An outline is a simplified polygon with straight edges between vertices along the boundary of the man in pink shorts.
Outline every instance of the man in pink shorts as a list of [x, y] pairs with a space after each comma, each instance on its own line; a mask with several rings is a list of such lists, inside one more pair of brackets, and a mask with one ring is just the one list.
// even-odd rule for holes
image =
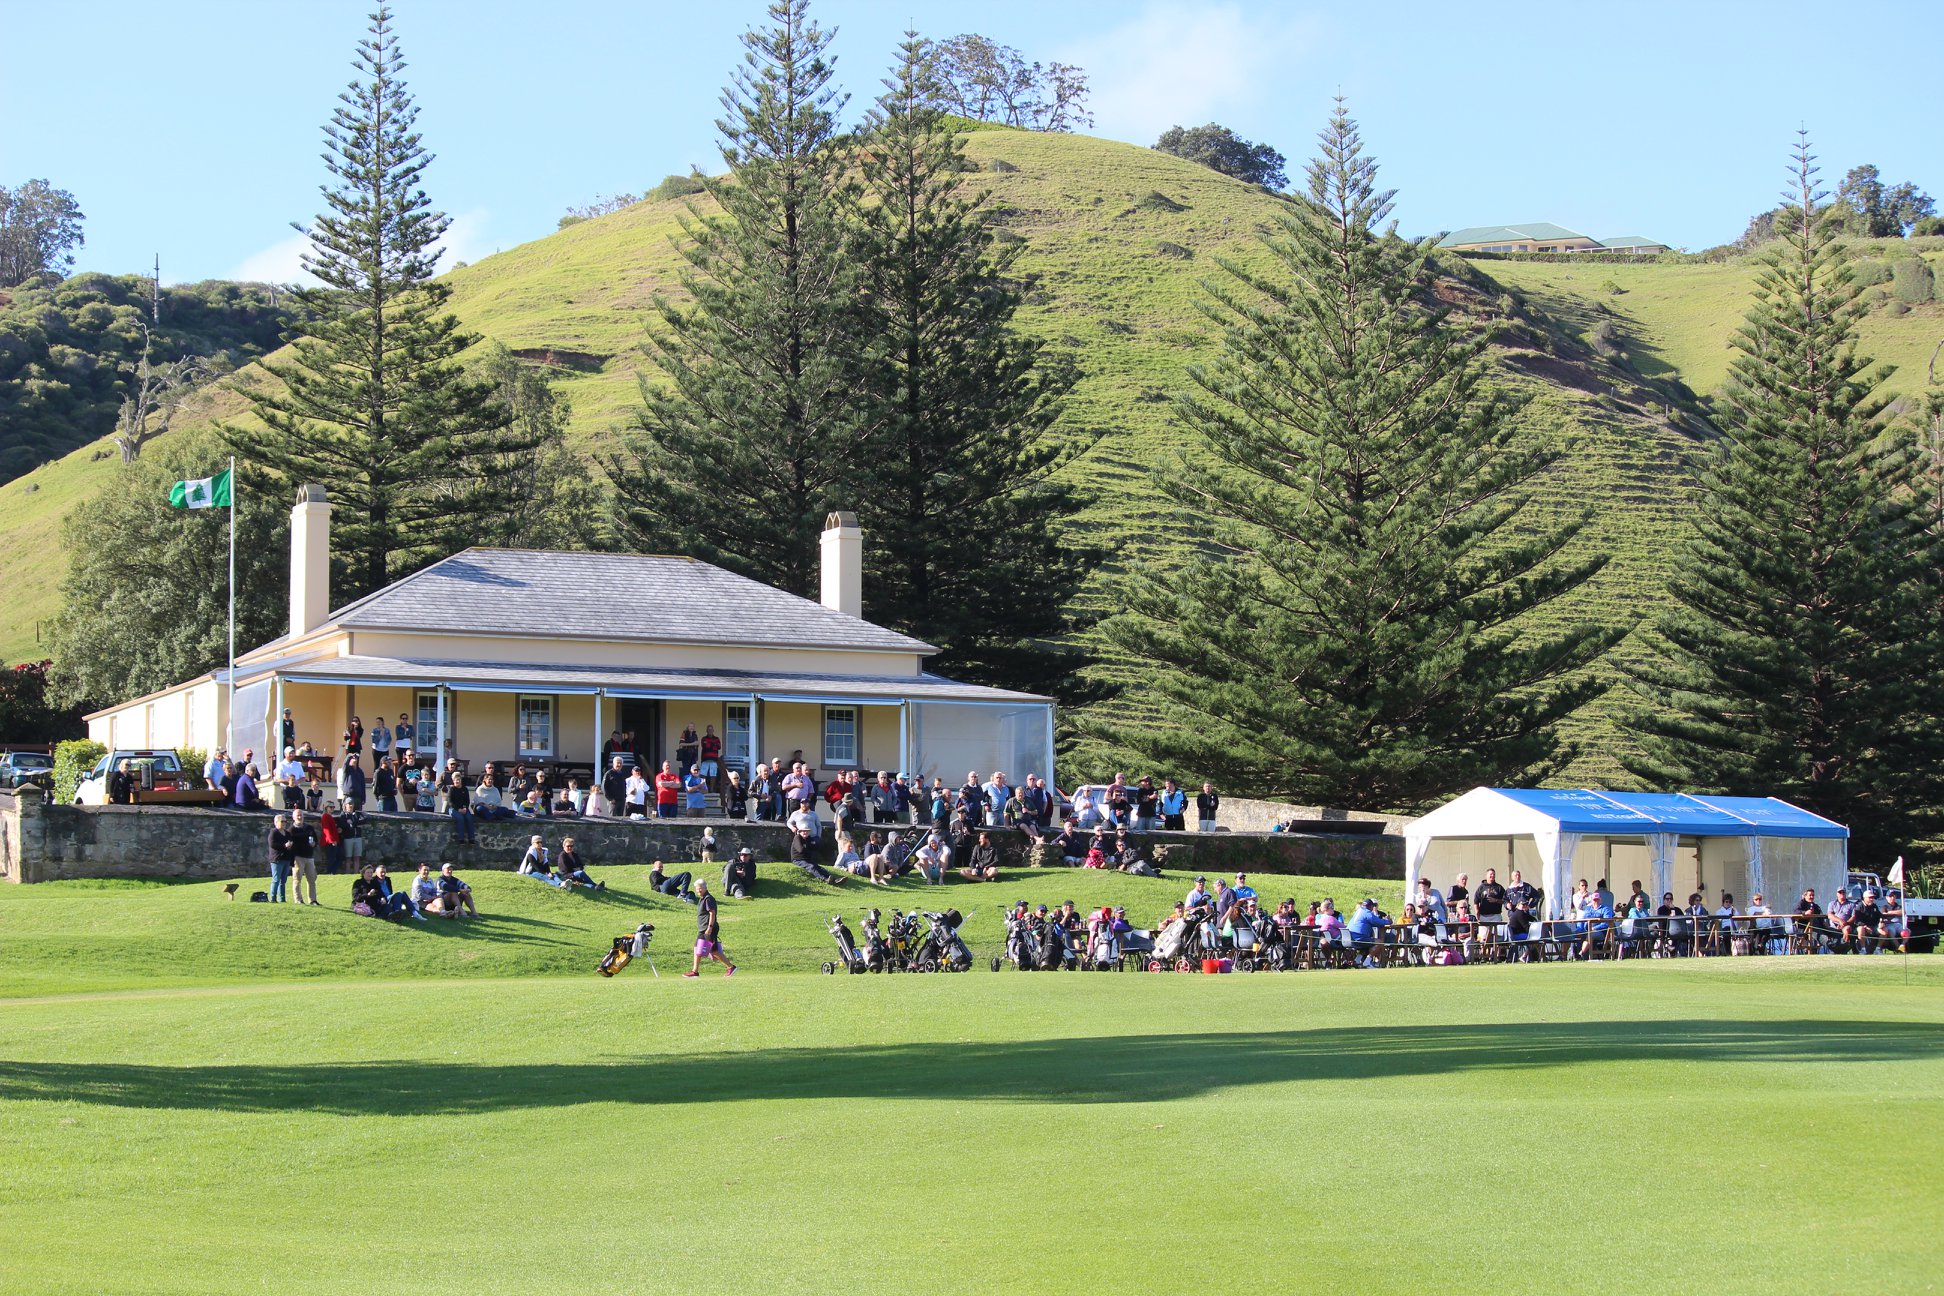
[[684, 977], [698, 977], [701, 962], [705, 956], [725, 965], [725, 976], [733, 975], [736, 967], [723, 954], [719, 937], [719, 923], [716, 900], [710, 892], [705, 879], [697, 879], [693, 885], [697, 906], [698, 935], [694, 946], [691, 969]]

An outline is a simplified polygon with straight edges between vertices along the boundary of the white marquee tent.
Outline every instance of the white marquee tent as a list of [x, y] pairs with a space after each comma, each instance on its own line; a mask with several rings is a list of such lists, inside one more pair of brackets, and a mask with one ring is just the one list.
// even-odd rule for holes
[[1641, 879], [1655, 900], [1670, 889], [1684, 905], [1691, 892], [1702, 892], [1712, 907], [1725, 888], [1744, 909], [1753, 893], [1762, 892], [1771, 909], [1790, 911], [1803, 888], [1814, 887], [1823, 901], [1846, 881], [1848, 828], [1774, 798], [1480, 787], [1464, 794], [1406, 827], [1406, 896], [1411, 895], [1421, 875], [1442, 891], [1462, 872], [1476, 885], [1487, 868], [1496, 868], [1503, 884], [1515, 869], [1544, 891], [1546, 916], [1558, 917], [1576, 879], [1608, 879], [1617, 895], [1627, 895], [1626, 882]]

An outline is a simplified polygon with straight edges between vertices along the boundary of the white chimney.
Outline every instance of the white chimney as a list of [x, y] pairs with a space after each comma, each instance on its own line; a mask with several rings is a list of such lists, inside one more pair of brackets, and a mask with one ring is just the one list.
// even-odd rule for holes
[[324, 623], [330, 611], [330, 555], [329, 532], [330, 506], [323, 485], [301, 485], [291, 517], [291, 566], [289, 592], [290, 637], [301, 637]]
[[853, 617], [862, 617], [862, 591], [863, 539], [855, 514], [847, 511], [829, 512], [821, 539], [821, 603], [827, 607]]

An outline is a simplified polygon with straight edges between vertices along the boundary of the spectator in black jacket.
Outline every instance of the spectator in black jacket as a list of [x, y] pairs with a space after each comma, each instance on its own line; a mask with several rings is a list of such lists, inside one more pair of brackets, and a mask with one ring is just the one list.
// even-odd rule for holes
[[286, 897], [287, 883], [293, 860], [294, 852], [289, 830], [290, 820], [288, 814], [277, 814], [267, 838], [267, 846], [271, 877], [269, 896], [270, 902], [283, 902]]
[[1202, 832], [1215, 832], [1220, 802], [1220, 797], [1211, 782], [1204, 782], [1201, 792], [1196, 797], [1198, 817], [1198, 830]]
[[999, 880], [1000, 853], [989, 830], [980, 830], [977, 835], [977, 841], [966, 857], [968, 862], [960, 871], [961, 876], [969, 881], [995, 882]]
[[608, 817], [627, 818], [627, 797], [628, 769], [623, 756], [615, 755], [610, 758], [610, 762], [601, 779], [601, 791]]

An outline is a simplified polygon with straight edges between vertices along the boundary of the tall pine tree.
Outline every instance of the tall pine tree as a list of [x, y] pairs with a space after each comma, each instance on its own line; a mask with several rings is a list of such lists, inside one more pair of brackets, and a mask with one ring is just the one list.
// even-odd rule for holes
[[717, 122], [729, 174], [703, 181], [721, 215], [705, 217], [692, 210], [684, 225], [682, 284], [692, 304], [658, 300], [659, 323], [647, 348], [661, 379], [644, 376], [638, 427], [608, 464], [628, 528], [644, 547], [690, 553], [798, 594], [814, 596], [819, 568], [818, 538], [829, 509], [859, 507], [847, 488], [857, 451], [853, 395], [860, 361], [856, 274], [848, 249], [847, 150], [838, 138], [836, 116], [844, 101], [830, 85], [835, 64], [824, 56], [830, 37], [809, 18], [806, 0], [774, 0], [767, 26], [744, 34], [745, 58], [723, 98], [726, 116]]
[[968, 192], [961, 127], [927, 102], [925, 75], [930, 43], [908, 32], [893, 76], [864, 124], [858, 169], [862, 187], [852, 256], [862, 275], [862, 323], [871, 351], [859, 374], [857, 416], [863, 442], [855, 463], [863, 483], [853, 494], [871, 552], [865, 602], [870, 617], [941, 647], [932, 668], [975, 681], [1071, 694], [1086, 657], [1067, 645], [1072, 594], [1095, 559], [1072, 523], [1083, 502], [1071, 485], [1053, 476], [1074, 450], [1050, 432], [1073, 373], [1011, 327], [1021, 296], [1010, 270], [1021, 243], [997, 243], [985, 192]]
[[1302, 192], [1263, 234], [1268, 272], [1225, 261], [1204, 308], [1223, 330], [1222, 351], [1178, 403], [1191, 451], [1159, 469], [1158, 486], [1204, 527], [1202, 555], [1176, 571], [1128, 580], [1125, 612], [1104, 623], [1112, 641], [1135, 659], [1154, 663], [1146, 693], [1159, 723], [1115, 726], [1104, 735], [1188, 776], [1219, 779], [1229, 791], [1356, 808], [1410, 809], [1472, 784], [1532, 778], [1559, 760], [1556, 722], [1600, 691], [1583, 670], [1612, 640], [1589, 625], [1539, 625], [1531, 614], [1586, 580], [1602, 563], [1561, 558], [1579, 523], [1542, 523], [1525, 512], [1531, 482], [1553, 458], [1516, 430], [1512, 409], [1483, 390], [1485, 341], [1452, 322], [1433, 294], [1431, 243], [1406, 243], [1383, 223], [1393, 203], [1340, 100]]
[[469, 376], [457, 358], [474, 340], [445, 309], [450, 289], [433, 278], [447, 218], [434, 210], [420, 183], [430, 158], [414, 128], [418, 109], [401, 75], [405, 67], [387, 7], [380, 6], [354, 56], [356, 72], [325, 130], [326, 165], [333, 179], [321, 188], [327, 208], [305, 232], [311, 244], [303, 264], [323, 285], [295, 293], [315, 317], [286, 360], [265, 365], [278, 382], [245, 391], [270, 433], [232, 427], [224, 433], [238, 455], [260, 465], [281, 488], [312, 481], [329, 487], [333, 498], [334, 592], [340, 601], [355, 598], [470, 542], [474, 519], [509, 512], [520, 497], [521, 483], [503, 467], [532, 446], [488, 383]]
[[1632, 670], [1636, 706], [1627, 719], [1642, 749], [1629, 767], [1655, 786], [1781, 797], [1852, 826], [1852, 858], [1879, 863], [1939, 825], [1940, 646], [1935, 585], [1939, 556], [1911, 442], [1887, 430], [1881, 371], [1854, 349], [1861, 300], [1805, 138], [1796, 151], [1792, 190], [1778, 216], [1779, 238], [1762, 260], [1753, 306], [1735, 337], [1725, 432], [1701, 471], [1692, 531], [1671, 583], [1675, 605], [1649, 636], [1657, 655]]

